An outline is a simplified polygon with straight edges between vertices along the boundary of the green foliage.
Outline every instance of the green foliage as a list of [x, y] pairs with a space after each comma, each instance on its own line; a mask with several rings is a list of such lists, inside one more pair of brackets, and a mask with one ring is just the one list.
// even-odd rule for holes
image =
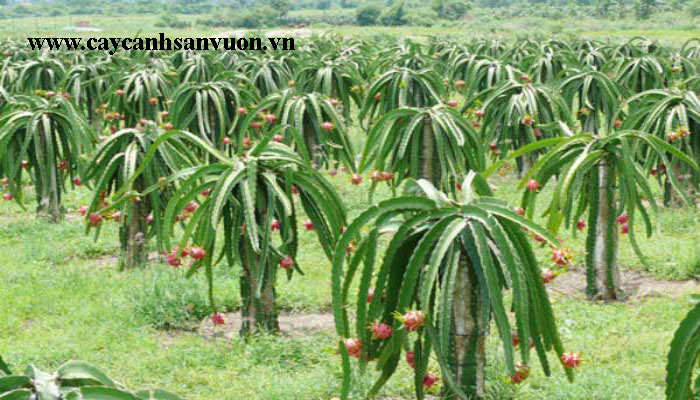
[[[433, 176], [439, 177], [439, 187], [446, 192], [454, 192], [459, 179], [465, 176], [468, 171], [482, 171], [485, 167], [484, 150], [477, 132], [455, 111], [443, 105], [439, 105], [432, 108], [401, 108], [388, 112], [373, 125], [368, 134], [362, 156], [361, 171], [365, 171], [371, 167], [376, 171], [392, 171], [395, 175], [389, 183], [393, 186], [398, 186], [407, 178], [419, 179], [420, 178], [430, 179], [433, 177], [423, 176], [423, 152], [427, 139], [435, 144], [435, 156], [434, 163], [428, 167], [434, 171]], [[371, 192], [379, 181], [373, 179]]]
[[[524, 177], [522, 185], [529, 179], [535, 179], [542, 187], [556, 178], [553, 197], [547, 208], [547, 229], [556, 234], [561, 224], [574, 230], [579, 219], [586, 211], [597, 204], [596, 211], [606, 206], [610, 213], [603, 226], [610, 231], [615, 229], [615, 217], [624, 213], [628, 214], [629, 240], [638, 257], [646, 264], [646, 260], [637, 242], [634, 226], [637, 215], [641, 216], [648, 238], [652, 233], [652, 225], [643, 198], [656, 210], [656, 205], [650, 185], [643, 173], [644, 169], [635, 158], [635, 148], [642, 145], [649, 147], [649, 152], [668, 165], [667, 154], [671, 154], [679, 160], [694, 169], [698, 168], [696, 163], [671, 145], [647, 133], [628, 130], [621, 130], [598, 135], [585, 133], [552, 139], [547, 143], [553, 147], [534, 165], [532, 170]], [[596, 189], [599, 170], [603, 164], [608, 166], [612, 179], [610, 183], [619, 197], [619, 205], [612, 203], [613, 195], [606, 198], [611, 202], [603, 206], [591, 198], [601, 189]], [[524, 191], [521, 205], [531, 218], [535, 212], [537, 191]], [[616, 244], [609, 242], [605, 258], [606, 269], [610, 274], [616, 263]], [[592, 253], [594, 246], [590, 241], [597, 237], [590, 233], [586, 246], [588, 266], [592, 267]], [[672, 171], [666, 171], [674, 188], [679, 189], [678, 180]], [[522, 148], [514, 154], [521, 154], [543, 145], [536, 143]], [[588, 283], [592, 283], [592, 271], [589, 267]], [[689, 205], [689, 199], [685, 193], [680, 194]], [[595, 288], [588, 288], [589, 294], [595, 294]], [[609, 232], [608, 239], [614, 235]], [[597, 229], [591, 224], [590, 229]]]
[[670, 347], [666, 369], [667, 373], [666, 378], [666, 399], [671, 400], [679, 400], [696, 398], [698, 394], [698, 382], [697, 378], [693, 381], [692, 374], [697, 365], [698, 356], [700, 355], [700, 304], [698, 304], [688, 313], [677, 329], [675, 333]]
[[[281, 125], [284, 129], [280, 133], [283, 137], [282, 141], [291, 145], [304, 159], [309, 160], [314, 168], [334, 166], [340, 163], [353, 172], [355, 168], [355, 155], [346, 124], [342, 116], [331, 102], [317, 93], [309, 93], [300, 95], [288, 88], [275, 94], [270, 95], [260, 102], [257, 110], [245, 122], [238, 135], [248, 134], [248, 138], [258, 136], [257, 132], [251, 132], [250, 126], [258, 116], [265, 113], [261, 110], [266, 110], [273, 115], [279, 116]], [[330, 129], [324, 129], [324, 124], [330, 123]], [[345, 97], [349, 96], [346, 90]]]
[[398, 1], [397, 3], [386, 9], [380, 14], [379, 20], [383, 26], [396, 26], [405, 25], [407, 22], [405, 18], [404, 1]]
[[191, 26], [189, 22], [182, 20], [176, 16], [168, 13], [161, 15], [159, 19], [155, 24], [156, 27], [165, 27], [179, 29], [187, 28]]
[[686, 9], [689, 15], [693, 17], [699, 17], [700, 15], [700, 1], [697, 1], [697, 0], [690, 3], [686, 6]]
[[81, 361], [68, 361], [59, 367], [55, 373], [49, 373], [39, 370], [33, 365], [28, 366], [23, 375], [8, 375], [0, 378], [0, 398], [15, 400], [45, 399], [88, 400], [182, 400], [177, 395], [159, 389], [151, 390], [143, 390], [132, 392], [119, 383], [114, 381], [94, 366]]
[[[188, 328], [212, 314], [211, 305], [207, 297], [207, 282], [205, 278], [200, 276], [195, 276], [188, 279], [183, 271], [175, 270], [170, 266], [154, 265], [146, 271], [138, 271], [139, 283], [132, 287], [129, 294], [129, 300], [135, 317], [158, 329], [169, 329]], [[229, 271], [224, 271], [216, 276], [221, 281], [221, 285], [229, 290], [220, 291], [221, 295], [216, 298], [218, 303], [225, 309], [231, 310], [240, 305], [240, 300], [229, 288], [234, 285], [234, 280]]]
[[382, 8], [373, 2], [372, 2], [361, 5], [357, 8], [355, 12], [356, 19], [357, 25], [362, 26], [369, 26], [376, 25], [382, 12]]
[[0, 175], [8, 177], [8, 190], [20, 204], [23, 199], [23, 175], [30, 175], [35, 189], [38, 213], [47, 215], [55, 222], [61, 218], [60, 202], [61, 194], [67, 191], [65, 179], [70, 179], [72, 185], [82, 168], [82, 156], [92, 148], [93, 135], [81, 113], [72, 102], [62, 95], [39, 93], [43, 96], [26, 96], [20, 95], [10, 98], [8, 105], [0, 119]]
[[[120, 245], [123, 252], [122, 262], [129, 268], [146, 261], [142, 259], [133, 262], [124, 258], [136, 239], [141, 244], [162, 229], [163, 217], [168, 200], [175, 191], [174, 185], [180, 177], [171, 177], [175, 172], [198, 164], [198, 160], [182, 140], [165, 136], [165, 132], [152, 122], [138, 128], [123, 129], [110, 136], [99, 146], [85, 172], [86, 179], [93, 181], [93, 197], [86, 212], [88, 216], [86, 230], [95, 229], [95, 238], [101, 233], [101, 218], [96, 225], [91, 219], [93, 213], [103, 219], [114, 219], [120, 226]], [[108, 197], [114, 195], [115, 203], [104, 202]], [[159, 146], [153, 146], [159, 140]], [[145, 259], [145, 253], [139, 256]]]
[[464, 16], [468, 10], [472, 8], [472, 2], [465, 0], [433, 0], [432, 9], [435, 10], [440, 18], [448, 20], [457, 20]]
[[[416, 398], [423, 398], [421, 382], [427, 371], [429, 357], [433, 351], [443, 372], [446, 385], [455, 393], [474, 395], [471, 388], [455, 381], [448, 351], [455, 334], [453, 320], [456, 306], [452, 292], [458, 269], [466, 267], [474, 279], [472, 283], [473, 296], [486, 298], [479, 321], [469, 320], [481, 327], [472, 334], [481, 335], [487, 330], [483, 323], [495, 319], [504, 353], [505, 367], [509, 375], [514, 375], [513, 329], [506, 310], [514, 310], [516, 330], [521, 341], [528, 343], [532, 339], [545, 374], [549, 375], [550, 367], [545, 352], [554, 350], [559, 357], [564, 351], [556, 329], [550, 303], [540, 277], [540, 272], [523, 228], [536, 232], [554, 244], [555, 239], [543, 229], [515, 213], [504, 202], [488, 197], [481, 197], [472, 190], [472, 180], [479, 178], [472, 173], [463, 183], [463, 192], [458, 201], [450, 199], [426, 181], [417, 181], [427, 197], [404, 196], [381, 202], [367, 209], [354, 220], [337, 243], [333, 267], [333, 306], [337, 333], [342, 338], [357, 338], [362, 340], [362, 350], [358, 358], [362, 371], [370, 360], [377, 360], [377, 367], [382, 373], [368, 395], [373, 396], [396, 371], [398, 362], [404, 349], [414, 349]], [[402, 327], [397, 316], [411, 310], [421, 310], [425, 315], [425, 325], [414, 333]], [[367, 326], [376, 321], [392, 326], [394, 334], [384, 341], [373, 338]], [[339, 344], [345, 376], [342, 394], [345, 398], [351, 382], [351, 373], [347, 351], [341, 339]], [[392, 234], [383, 257], [377, 257], [378, 238], [387, 232]], [[512, 304], [507, 307], [503, 301], [503, 291], [508, 281], [513, 291]], [[352, 306], [348, 296], [356, 277], [359, 281], [356, 306]], [[522, 364], [529, 365], [531, 346], [520, 346]], [[343, 251], [353, 241], [357, 242], [357, 250], [347, 258]], [[350, 324], [348, 307], [355, 309], [355, 324]], [[369, 303], [365, 300], [371, 287], [373, 294]], [[468, 320], [461, 320], [454, 323], [470, 325]], [[566, 372], [572, 380], [571, 370]]]

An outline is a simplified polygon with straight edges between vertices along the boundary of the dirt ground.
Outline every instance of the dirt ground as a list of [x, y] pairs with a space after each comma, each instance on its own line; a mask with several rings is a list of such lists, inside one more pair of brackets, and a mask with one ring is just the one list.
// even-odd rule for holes
[[[332, 313], [282, 313], [279, 317], [280, 328], [282, 335], [289, 336], [302, 336], [321, 331], [333, 331], [335, 327]], [[241, 317], [239, 312], [232, 313], [224, 313], [225, 324], [215, 327], [209, 318], [202, 321], [199, 328], [199, 334], [205, 337], [212, 338], [222, 338], [230, 339], [238, 336], [241, 323]]]
[[[627, 300], [632, 302], [651, 297], [668, 297], [676, 299], [690, 292], [697, 292], [700, 285], [696, 280], [680, 281], [676, 281], [660, 280], [641, 272], [622, 269], [621, 273], [622, 287], [627, 298]], [[586, 281], [585, 271], [583, 267], [575, 267], [561, 274], [547, 286], [549, 293], [569, 298], [586, 299], [585, 291]]]

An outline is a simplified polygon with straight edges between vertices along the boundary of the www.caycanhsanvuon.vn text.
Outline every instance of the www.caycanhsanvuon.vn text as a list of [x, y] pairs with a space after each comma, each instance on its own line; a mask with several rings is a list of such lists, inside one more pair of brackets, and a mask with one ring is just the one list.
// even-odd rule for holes
[[295, 50], [294, 38], [267, 38], [267, 43], [263, 43], [263, 39], [256, 37], [234, 38], [168, 38], [161, 32], [158, 38], [105, 38], [69, 38], [39, 38], [33, 37], [27, 39], [32, 50], [39, 50], [46, 49], [54, 51], [63, 49], [70, 50], [91, 50], [108, 51], [111, 56], [120, 49], [127, 50], [195, 50], [199, 51], [206, 50], [224, 50], [229, 51], [242, 50], [265, 51], [269, 49], [276, 50], [290, 51]]

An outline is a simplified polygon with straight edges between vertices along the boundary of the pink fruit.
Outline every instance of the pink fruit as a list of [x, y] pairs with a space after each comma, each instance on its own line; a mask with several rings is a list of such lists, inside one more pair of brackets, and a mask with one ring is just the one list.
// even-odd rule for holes
[[275, 231], [280, 229], [281, 228], [281, 224], [279, 220], [275, 219], [274, 218], [271, 222], [270, 227], [272, 231]]
[[546, 284], [550, 282], [556, 278], [556, 274], [551, 270], [548, 268], [543, 268], [541, 271], [542, 283]]
[[102, 221], [103, 218], [102, 217], [99, 213], [95, 212], [93, 213], [91, 213], [89, 217], [89, 221], [92, 226], [95, 227], [99, 226]]
[[258, 130], [262, 127], [262, 123], [258, 121], [255, 121], [251, 123], [251, 127], [256, 130]]
[[625, 224], [628, 222], [629, 218], [630, 217], [626, 214], [621, 214], [617, 219], [618, 224]]
[[83, 205], [78, 210], [81, 215], [81, 216], [85, 216], [87, 212], [88, 208], [87, 206]]
[[351, 183], [354, 185], [360, 185], [362, 182], [362, 176], [358, 174], [353, 174], [351, 178]]
[[538, 181], [534, 179], [530, 179], [527, 183], [527, 189], [532, 192], [533, 192], [537, 191], [540, 187], [540, 185]]
[[350, 254], [351, 253], [355, 251], [356, 247], [354, 243], [355, 242], [350, 242], [346, 248], [346, 253]]
[[525, 210], [521, 207], [520, 207], [516, 209], [516, 213], [521, 216], [524, 216], [525, 214]]
[[512, 343], [514, 347], [517, 347], [520, 343], [519, 335], [515, 332], [514, 331], [511, 335], [512, 339]]
[[371, 303], [374, 297], [374, 288], [370, 288], [368, 291], [366, 298], [367, 303]]
[[381, 179], [385, 181], [389, 181], [393, 180], [393, 174], [392, 172], [384, 171], [382, 172], [381, 173]]
[[334, 129], [334, 124], [331, 122], [326, 121], [321, 124], [321, 129], [327, 132], [328, 132]]
[[380, 340], [383, 340], [391, 337], [393, 332], [391, 326], [387, 325], [387, 324], [375, 322], [372, 326], [373, 337]]
[[26, 169], [28, 168], [29, 164], [30, 163], [26, 160], [22, 160], [21, 163], [21, 168]]
[[542, 236], [538, 235], [535, 235], [534, 238], [535, 241], [540, 242], [544, 242], [545, 240]]
[[151, 215], [147, 215], [145, 219], [147, 224], [149, 225], [153, 223], [154, 221], [154, 217]]
[[9, 183], [9, 179], [6, 177], [4, 177], [4, 179], [3, 177], [1, 181], [0, 179], [0, 184], [4, 185], [8, 185]]
[[161, 112], [161, 117], [164, 118], [164, 119], [169, 117], [169, 113], [168, 111], [165, 111]]
[[211, 194], [212, 190], [213, 189], [207, 189], [203, 191], [200, 194], [205, 197], [209, 196]]
[[427, 388], [431, 387], [435, 384], [438, 379], [434, 374], [431, 373], [427, 373], [423, 380], [423, 386]]
[[225, 320], [222, 314], [218, 313], [214, 313], [211, 317], [211, 319], [214, 325], [221, 325], [225, 324]]
[[363, 345], [362, 340], [353, 338], [349, 338], [344, 340], [344, 345], [349, 355], [355, 357], [359, 358], [360, 357]]
[[407, 352], [406, 353], [406, 361], [412, 369], [413, 367], [414, 369], [414, 365], [415, 357], [414, 352], [409, 351]]
[[562, 266], [564, 266], [568, 264], [566, 253], [563, 249], [553, 249], [552, 252], [551, 261], [554, 261], [557, 265]]
[[198, 203], [197, 203], [193, 201], [191, 202], [190, 202], [186, 205], [185, 210], [188, 212], [192, 212], [196, 211], [198, 207]]
[[329, 175], [333, 177], [337, 175], [338, 171], [336, 169], [332, 169], [328, 171]]
[[561, 357], [560, 359], [565, 368], [573, 369], [574, 368], [578, 367], [580, 363], [580, 354], [578, 353], [573, 353], [569, 352], [571, 353], [564, 353]]
[[275, 134], [272, 139], [274, 142], [281, 143], [283, 140], [283, 136], [279, 134]]
[[115, 92], [115, 95], [119, 97], [123, 96], [125, 93], [125, 91], [121, 89], [117, 89]]
[[247, 109], [244, 107], [238, 107], [237, 111], [238, 115], [245, 115], [247, 113]]
[[191, 256], [194, 260], [198, 260], [202, 259], [206, 256], [206, 252], [203, 248], [199, 247], [192, 247], [191, 252]]
[[401, 318], [404, 326], [408, 331], [417, 331], [424, 324], [425, 320], [425, 315], [420, 311], [416, 310], [407, 311]]
[[13, 195], [10, 193], [7, 193], [3, 194], [3, 199], [7, 201], [9, 201], [13, 200]]
[[311, 220], [307, 220], [304, 222], [304, 226], [307, 231], [311, 231], [315, 230], [315, 228], [313, 223]]
[[482, 118], [485, 114], [484, 110], [480, 109], [480, 110], [475, 111], [475, 116], [478, 118]]
[[232, 142], [230, 138], [228, 137], [224, 137], [223, 140], [223, 144], [226, 145], [230, 145]]
[[623, 234], [627, 234], [629, 231], [629, 225], [625, 223], [626, 224], [622, 224], [621, 229], [621, 233]]
[[[185, 258], [189, 256], [190, 254], [190, 249], [184, 248], [180, 253], [180, 258]], [[177, 253], [177, 246], [176, 249], [173, 250], [173, 253]]]
[[180, 266], [181, 262], [179, 258], [177, 256], [173, 255], [168, 255], [167, 257], [167, 261], [169, 265], [176, 268]]
[[277, 118], [274, 114], [267, 114], [265, 117], [265, 118], [268, 123], [272, 123], [276, 122]]
[[119, 222], [121, 216], [121, 212], [120, 211], [116, 211], [112, 213], [112, 218], [114, 222]]
[[163, 124], [163, 129], [165, 129], [167, 131], [172, 130], [174, 129], [174, 125], [172, 123], [168, 122], [167, 122]]
[[377, 182], [381, 180], [381, 173], [382, 172], [374, 170], [371, 175], [371, 179], [373, 182]]
[[292, 194], [298, 195], [299, 193], [298, 188], [296, 186], [292, 186]]
[[340, 101], [334, 98], [329, 98], [329, 100], [328, 100], [333, 107], [338, 107], [340, 105]]
[[457, 107], [458, 103], [456, 100], [449, 100], [447, 103], [448, 106], [451, 107]]
[[579, 219], [577, 223], [577, 229], [580, 231], [586, 228], [587, 224], [586, 223], [583, 219]]
[[154, 105], [156, 105], [158, 103], [158, 99], [156, 97], [153, 97], [149, 98], [149, 104]]
[[518, 384], [522, 382], [529, 377], [530, 372], [530, 368], [524, 365], [520, 364], [517, 364], [515, 370], [515, 374], [510, 377], [511, 381], [511, 383], [516, 384]]
[[247, 148], [251, 146], [252, 144], [252, 140], [248, 137], [244, 137], [242, 141], [243, 147]]
[[282, 268], [287, 269], [291, 268], [294, 262], [292, 258], [289, 256], [285, 256], [285, 257], [281, 259], [279, 263]]

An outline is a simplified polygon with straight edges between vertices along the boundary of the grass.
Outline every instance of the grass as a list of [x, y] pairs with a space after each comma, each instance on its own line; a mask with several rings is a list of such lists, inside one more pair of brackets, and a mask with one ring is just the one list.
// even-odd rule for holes
[[[178, 393], [186, 399], [328, 399], [339, 394], [341, 372], [332, 332], [277, 337], [265, 336], [248, 341], [205, 338], [192, 329], [210, 313], [202, 275], [186, 279], [183, 272], [158, 263], [141, 270], [117, 272], [115, 256], [118, 252], [115, 224], [108, 224], [97, 242], [85, 236], [81, 220], [73, 218], [54, 226], [35, 219], [32, 210], [23, 210], [13, 203], [0, 202], [0, 354], [17, 370], [32, 362], [49, 371], [69, 359], [81, 359], [95, 364], [130, 387], [163, 387]], [[502, 355], [495, 334], [489, 340], [489, 373], [493, 398], [602, 400], [607, 399], [663, 399], [666, 355], [674, 330], [692, 305], [688, 296], [677, 299], [662, 297], [614, 305], [594, 304], [556, 295], [551, 299], [566, 349], [583, 353], [584, 361], [571, 385], [557, 366], [551, 378], [544, 377], [539, 366], [534, 366], [532, 377], [517, 388], [505, 383], [501, 366]], [[539, 26], [529, 34], [559, 34], [606, 39], [643, 35], [678, 44], [700, 34], [697, 28], [686, 29], [687, 24], [665, 29], [657, 24], [639, 30], [634, 22], [588, 21], [574, 24], [518, 18], [503, 24], [473, 21], [446, 28], [393, 28], [321, 27], [343, 34], [417, 36], [443, 34], [464, 38], [468, 34], [492, 34], [506, 38], [516, 37], [526, 27]], [[651, 239], [639, 237], [644, 252], [649, 258], [648, 266], [642, 265], [623, 237], [619, 262], [626, 268], [645, 270], [658, 279], [690, 279], [700, 276], [699, 213], [690, 211], [660, 209], [655, 221], [656, 231]], [[208, 36], [227, 29], [199, 27], [181, 30], [154, 27], [157, 16], [76, 16], [71, 17], [8, 19], [0, 27], [0, 37], [53, 36], [154, 36], [160, 31], [172, 36]], [[330, 305], [329, 264], [312, 234], [303, 232], [298, 260], [306, 273], [288, 282], [281, 276], [278, 286], [280, 308], [295, 312], [328, 312]], [[217, 267], [215, 293], [219, 310], [232, 310], [240, 305], [236, 268]], [[361, 187], [348, 186], [348, 176], [340, 175], [332, 179], [353, 216], [368, 205], [365, 182]], [[411, 370], [404, 363], [383, 391], [382, 396], [413, 398]], [[496, 194], [516, 205], [519, 198], [514, 177], [493, 177]], [[98, 33], [70, 33], [61, 29], [82, 18], [105, 30]], [[65, 204], [71, 213], [89, 200], [87, 189], [68, 193]], [[583, 235], [575, 238], [567, 231], [560, 234], [566, 244], [577, 252], [577, 264], [583, 261]], [[371, 382], [371, 374], [354, 389], [356, 399]], [[548, 250], [540, 249], [537, 256], [546, 264]], [[560, 26], [582, 26], [575, 31], [560, 30]], [[542, 205], [550, 194], [544, 191]], [[386, 189], [376, 197], [387, 197]]]
[[[116, 226], [108, 223], [97, 243], [85, 236], [81, 220], [73, 218], [52, 226], [36, 220], [31, 210], [23, 210], [13, 203], [0, 203], [0, 353], [16, 370], [31, 362], [50, 370], [69, 359], [82, 359], [99, 366], [130, 387], [163, 387], [177, 392], [186, 399], [327, 399], [338, 395], [341, 375], [339, 358], [335, 353], [333, 332], [276, 337], [260, 337], [249, 341], [205, 338], [192, 329], [210, 312], [206, 303], [203, 276], [185, 279], [183, 272], [158, 263], [143, 270], [116, 272]], [[593, 304], [555, 295], [554, 308], [566, 348], [582, 352], [585, 360], [573, 384], [568, 384], [558, 366], [550, 379], [543, 376], [538, 365], [533, 368], [533, 377], [515, 389], [504, 381], [500, 360], [502, 356], [495, 334], [489, 340], [489, 373], [495, 398], [542, 399], [663, 399], [666, 353], [675, 328], [692, 305], [687, 297], [677, 300], [663, 297], [616, 305]], [[641, 241], [656, 277], [686, 279], [697, 275], [700, 257], [696, 248], [698, 213], [687, 211], [661, 210], [657, 221], [658, 231], [653, 239]], [[330, 306], [329, 265], [311, 233], [303, 233], [299, 260], [307, 275], [279, 281], [280, 307], [298, 312], [327, 312]], [[218, 267], [215, 295], [220, 309], [235, 309], [240, 303], [237, 293], [237, 267]], [[359, 187], [348, 185], [348, 176], [342, 174], [332, 179], [354, 216], [367, 204], [366, 183]], [[410, 370], [404, 365], [383, 391], [385, 396], [412, 398]], [[498, 195], [515, 203], [518, 197], [514, 177], [492, 179]], [[68, 194], [66, 201], [70, 212], [86, 202], [89, 194], [83, 189]], [[623, 240], [621, 262], [632, 269], [644, 269]], [[561, 239], [580, 253], [582, 237], [575, 240], [565, 231]], [[370, 382], [371, 375], [356, 388], [356, 398]], [[545, 263], [549, 253], [541, 249], [538, 254]], [[377, 197], [388, 196], [384, 190]]]
[[[386, 35], [402, 37], [423, 38], [434, 36], [448, 37], [458, 41], [479, 37], [507, 40], [527, 36], [548, 39], [554, 36], [562, 38], [584, 38], [620, 42], [638, 35], [658, 40], [663, 43], [679, 46], [689, 39], [700, 36], [699, 18], [694, 18], [682, 13], [658, 13], [650, 20], [639, 22], [631, 16], [624, 19], [603, 19], [587, 17], [563, 17], [559, 19], [532, 17], [499, 18], [486, 11], [479, 14], [471, 15], [462, 20], [442, 23], [431, 27], [413, 26], [385, 27], [331, 26], [324, 24], [309, 26], [315, 32], [332, 32], [347, 36], [369, 37]], [[160, 15], [82, 15], [72, 16], [4, 18], [0, 27], [0, 39], [9, 37], [22, 40], [29, 36], [36, 37], [157, 37], [161, 31], [168, 37], [206, 37], [227, 32], [242, 32], [246, 29], [220, 27], [209, 27], [197, 24], [198, 20], [207, 19], [208, 15], [177, 15], [178, 19], [192, 23], [190, 27], [182, 28], [155, 27]], [[88, 21], [100, 32], [74, 31], [70, 29], [78, 21]], [[304, 10], [291, 13], [301, 15], [313, 15], [323, 12], [318, 10]], [[263, 28], [262, 31], [285, 32], [289, 27], [273, 28]]]

